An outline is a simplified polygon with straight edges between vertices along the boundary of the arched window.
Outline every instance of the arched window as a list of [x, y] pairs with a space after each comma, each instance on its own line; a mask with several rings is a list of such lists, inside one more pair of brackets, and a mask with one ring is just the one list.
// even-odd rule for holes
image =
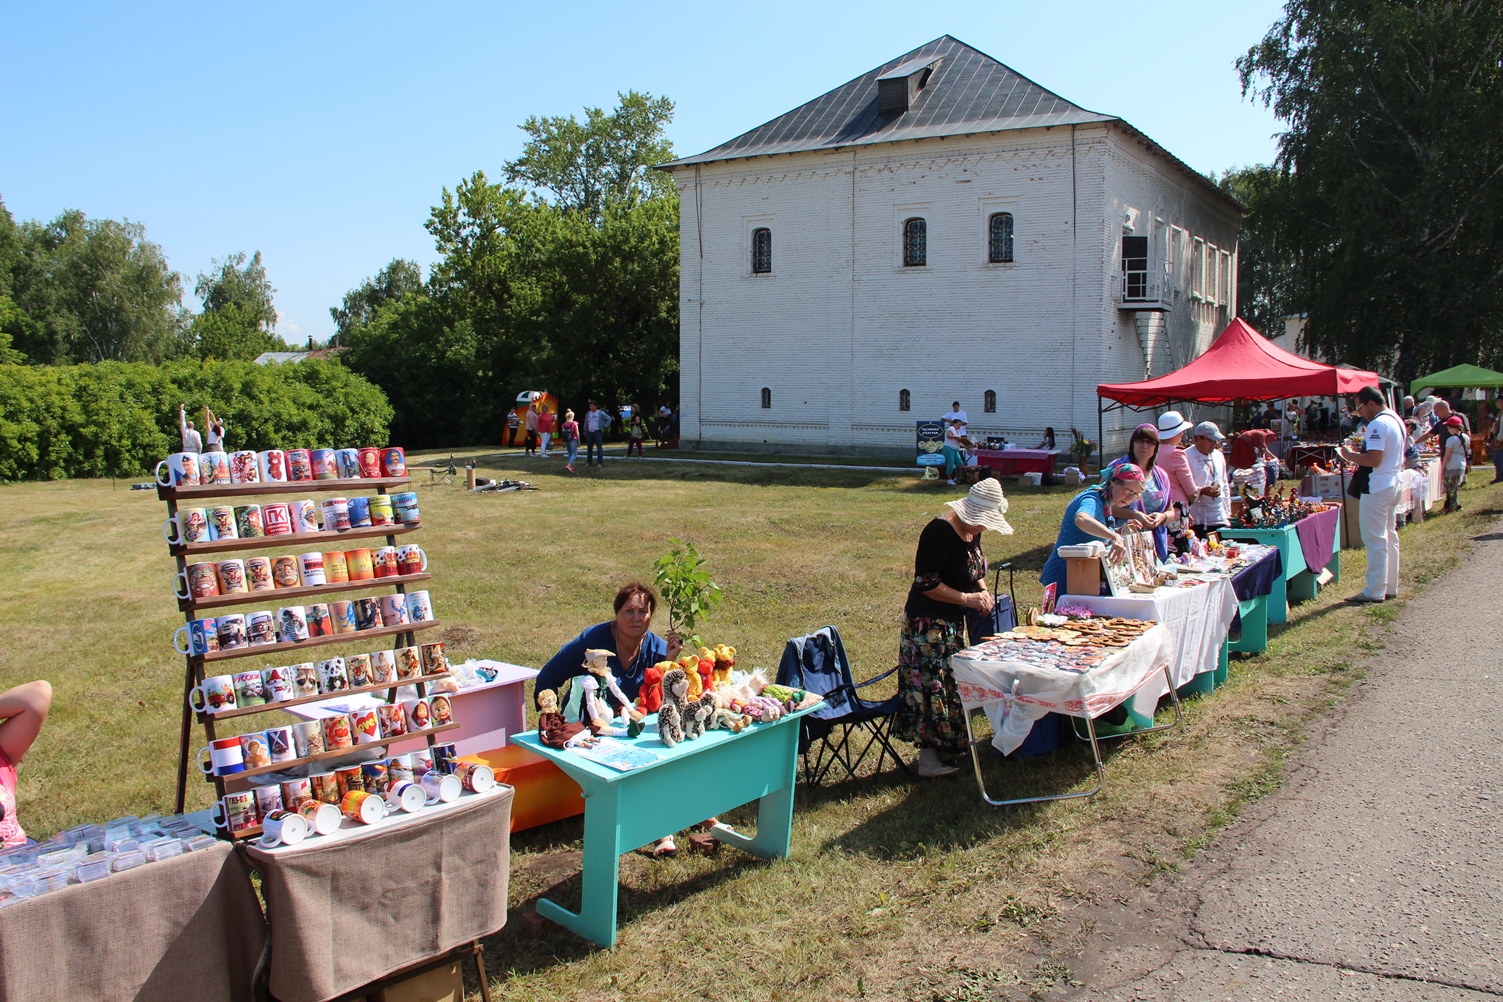
[[996, 413], [997, 399], [996, 391], [992, 390], [987, 390], [984, 394], [984, 413]]
[[988, 246], [989, 246], [989, 263], [1010, 263], [1014, 261], [1014, 221], [1011, 213], [1001, 212], [992, 214], [989, 218]]
[[926, 219], [916, 217], [905, 220], [903, 224], [903, 266], [908, 267], [921, 267], [926, 265], [927, 252]]
[[770, 409], [772, 405], [771, 402], [771, 392], [770, 388], [765, 387], [761, 389], [761, 407], [764, 409]]
[[757, 228], [752, 231], [752, 243], [751, 250], [752, 272], [756, 274], [769, 274], [772, 269], [772, 236], [769, 228]]
[[900, 389], [899, 396], [899, 410], [902, 412], [908, 412], [911, 408], [911, 395], [909, 389]]

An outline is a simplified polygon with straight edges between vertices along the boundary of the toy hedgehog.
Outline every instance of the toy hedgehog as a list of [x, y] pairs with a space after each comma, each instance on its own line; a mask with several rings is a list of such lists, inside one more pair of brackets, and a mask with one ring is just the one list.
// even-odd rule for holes
[[689, 704], [684, 719], [684, 740], [692, 740], [703, 736], [711, 719], [715, 716], [716, 704], [713, 691], [707, 691], [702, 693], [699, 699]]
[[658, 728], [660, 740], [667, 747], [673, 747], [685, 738], [685, 727], [689, 722], [690, 708], [686, 697], [689, 685], [687, 676], [683, 669], [675, 668], [664, 673], [663, 682], [663, 700], [658, 712]]

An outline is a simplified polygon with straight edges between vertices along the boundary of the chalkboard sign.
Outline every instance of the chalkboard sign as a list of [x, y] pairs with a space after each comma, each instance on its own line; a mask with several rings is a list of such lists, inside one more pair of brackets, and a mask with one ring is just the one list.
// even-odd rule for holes
[[917, 466], [945, 466], [945, 458], [942, 452], [944, 444], [945, 432], [943, 423], [936, 421], [916, 421], [917, 443]]

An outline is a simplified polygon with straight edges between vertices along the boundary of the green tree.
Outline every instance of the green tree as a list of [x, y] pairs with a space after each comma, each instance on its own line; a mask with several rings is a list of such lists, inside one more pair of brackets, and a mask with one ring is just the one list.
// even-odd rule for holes
[[193, 354], [202, 359], [252, 360], [264, 352], [288, 350], [287, 342], [262, 328], [259, 310], [229, 301], [215, 310], [207, 310], [193, 318], [187, 332], [187, 338]]
[[210, 272], [198, 274], [194, 289], [195, 295], [202, 301], [204, 312], [214, 312], [230, 305], [238, 306], [243, 316], [251, 320], [255, 326], [269, 334], [275, 331], [277, 316], [273, 299], [275, 291], [267, 275], [260, 251], [256, 251], [248, 260], [244, 252], [233, 253], [222, 260], [213, 259]]
[[1457, 362], [1503, 363], [1503, 42], [1503, 5], [1475, 0], [1287, 0], [1284, 16], [1237, 62], [1244, 91], [1268, 104], [1289, 127], [1280, 137], [1279, 164], [1290, 182], [1280, 210], [1295, 263], [1297, 297], [1308, 310], [1307, 347], [1331, 359], [1389, 370], [1401, 381]]
[[417, 262], [396, 258], [379, 271], [374, 278], [365, 280], [362, 284], [344, 295], [341, 307], [331, 307], [329, 312], [336, 325], [336, 336], [343, 337], [353, 329], [372, 321], [381, 307], [390, 302], [397, 302], [410, 294], [422, 295], [424, 291], [421, 269]]
[[1285, 318], [1299, 311], [1296, 262], [1284, 231], [1288, 223], [1289, 178], [1281, 168], [1265, 165], [1228, 170], [1217, 181], [1219, 187], [1243, 204], [1247, 211], [1241, 226], [1238, 243], [1238, 313], [1259, 331], [1274, 337], [1282, 331]]
[[530, 137], [521, 156], [506, 165], [506, 179], [536, 192], [546, 192], [558, 208], [583, 212], [592, 223], [599, 223], [608, 204], [630, 204], [673, 192], [672, 180], [651, 168], [672, 158], [672, 146], [662, 133], [672, 120], [674, 105], [667, 97], [654, 98], [649, 94], [632, 91], [618, 95], [619, 105], [608, 114], [598, 107], [585, 107], [585, 121], [581, 122], [573, 116], [530, 117], [519, 127]]

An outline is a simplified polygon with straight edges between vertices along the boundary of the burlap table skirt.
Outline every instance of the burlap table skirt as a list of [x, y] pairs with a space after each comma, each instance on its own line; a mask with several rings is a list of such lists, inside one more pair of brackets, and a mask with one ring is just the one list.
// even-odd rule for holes
[[271, 938], [269, 989], [280, 1002], [322, 1002], [501, 929], [506, 921], [512, 788], [503, 786], [485, 796], [473, 796], [390, 825], [308, 841], [289, 849], [266, 851], [251, 845], [244, 850], [264, 877], [263, 892]]
[[245, 867], [226, 842], [204, 850], [144, 866], [86, 884], [70, 886], [0, 910], [0, 1002], [33, 1002], [40, 999], [139, 1000], [143, 1002], [250, 1002], [252, 981], [266, 942], [266, 927]]

